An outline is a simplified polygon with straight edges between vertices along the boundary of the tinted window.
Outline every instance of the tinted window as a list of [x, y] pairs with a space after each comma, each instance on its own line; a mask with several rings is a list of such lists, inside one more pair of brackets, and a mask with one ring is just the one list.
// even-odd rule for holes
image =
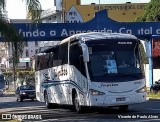
[[69, 63], [68, 62], [68, 43], [65, 43], [59, 46], [59, 60], [63, 61], [61, 63], [61, 65]]
[[53, 51], [52, 58], [51, 60], [54, 61], [50, 63], [52, 63], [52, 67], [59, 66], [61, 64], [61, 60], [58, 59], [59, 47], [55, 47]]
[[36, 70], [41, 70], [57, 66], [67, 64], [68, 62], [68, 43], [64, 43], [66, 44], [63, 44], [59, 46], [54, 47], [46, 50], [47, 51], [43, 51], [46, 53], [42, 53], [36, 57]]
[[137, 80], [143, 78], [143, 70], [142, 68], [143, 66], [141, 62], [141, 58], [139, 54], [138, 45], [138, 44], [134, 43], [137, 41], [127, 40], [129, 41], [123, 40], [114, 40], [114, 46], [112, 43], [113, 40], [102, 40], [103, 43], [93, 43], [90, 45], [89, 43], [89, 48], [90, 60], [88, 63], [88, 68], [91, 79], [91, 80], [96, 81], [110, 82], [113, 81], [126, 81]]
[[82, 74], [82, 75], [86, 76], [84, 63], [83, 60], [83, 55], [81, 47], [77, 44], [79, 43], [73, 43], [72, 45], [71, 43], [70, 50], [70, 65], [72, 65], [76, 67]]

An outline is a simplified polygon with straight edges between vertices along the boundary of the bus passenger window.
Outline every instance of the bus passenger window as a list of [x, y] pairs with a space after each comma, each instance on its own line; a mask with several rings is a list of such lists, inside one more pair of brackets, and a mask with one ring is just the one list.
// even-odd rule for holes
[[60, 45], [59, 50], [59, 55], [58, 59], [62, 61], [61, 63], [63, 63], [60, 65], [68, 64], [68, 43], [63, 43], [65, 44]]
[[58, 62], [58, 53], [59, 49], [60, 48], [56, 47], [55, 48], [53, 51], [52, 57], [52, 61], [51, 64], [52, 62], [52, 67], [59, 66], [60, 64]]
[[39, 63], [39, 67], [38, 65], [40, 71], [41, 70], [42, 70], [46, 68], [46, 61], [45, 63], [46, 60], [45, 55], [41, 55], [40, 58]]

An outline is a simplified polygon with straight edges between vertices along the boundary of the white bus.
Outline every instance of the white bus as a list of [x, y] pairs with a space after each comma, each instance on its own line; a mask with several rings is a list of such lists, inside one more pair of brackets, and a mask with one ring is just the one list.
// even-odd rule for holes
[[45, 102], [47, 108], [54, 107], [57, 105], [72, 105], [77, 112], [81, 112], [87, 107], [119, 107], [120, 110], [128, 110], [128, 105], [132, 104], [141, 103], [146, 101], [146, 86], [142, 58], [140, 45], [140, 41], [135, 36], [127, 34], [123, 34], [115, 33], [110, 34], [97, 32], [93, 32], [91, 33], [87, 33], [77, 34], [62, 40], [60, 44], [51, 48], [45, 50], [36, 56], [36, 61], [35, 65], [36, 71], [35, 75], [36, 83], [36, 96], [38, 101]]

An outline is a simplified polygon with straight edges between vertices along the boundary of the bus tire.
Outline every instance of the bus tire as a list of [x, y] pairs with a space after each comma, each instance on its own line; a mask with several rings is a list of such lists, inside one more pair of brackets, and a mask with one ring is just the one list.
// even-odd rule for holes
[[128, 110], [128, 105], [121, 105], [120, 107], [119, 105], [119, 110], [121, 111], [125, 111], [124, 112]]
[[45, 91], [44, 100], [45, 98], [45, 104], [48, 109], [51, 109], [52, 108], [52, 104], [50, 102], [49, 104], [47, 91]]
[[83, 108], [80, 104], [79, 97], [78, 99], [78, 95], [79, 94], [75, 93], [74, 98], [74, 107], [76, 112], [79, 113], [83, 113]]

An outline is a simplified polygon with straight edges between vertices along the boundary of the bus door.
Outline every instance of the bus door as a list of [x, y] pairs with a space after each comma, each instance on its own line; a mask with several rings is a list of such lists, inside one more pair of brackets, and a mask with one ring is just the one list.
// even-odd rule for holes
[[85, 67], [83, 59], [83, 55], [82, 48], [79, 44], [80, 43], [74, 42], [70, 44], [70, 56], [69, 54], [70, 60], [70, 66], [73, 67], [71, 71], [74, 72], [70, 74], [75, 76], [72, 76], [72, 78], [76, 84], [81, 88], [79, 89], [81, 93], [82, 93], [84, 97], [87, 95], [87, 83], [88, 83], [86, 75]]

